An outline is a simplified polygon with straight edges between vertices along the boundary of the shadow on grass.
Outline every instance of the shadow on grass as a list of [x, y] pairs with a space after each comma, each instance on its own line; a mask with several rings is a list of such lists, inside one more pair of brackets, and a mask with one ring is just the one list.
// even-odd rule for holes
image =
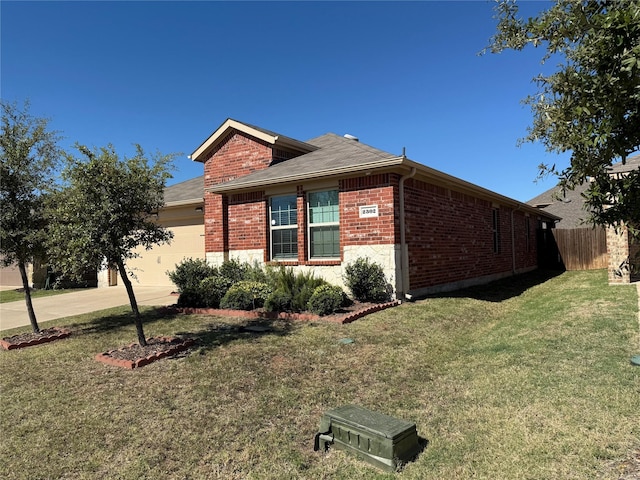
[[469, 298], [491, 302], [501, 302], [518, 296], [531, 288], [544, 283], [563, 273], [561, 270], [553, 270], [539, 269], [531, 272], [510, 277], [499, 280], [486, 284], [446, 293], [430, 295], [425, 298]]
[[251, 340], [263, 336], [285, 336], [289, 334], [293, 327], [293, 321], [279, 319], [273, 320], [258, 318], [260, 319], [247, 319], [238, 323], [228, 323], [223, 320], [207, 324], [204, 329], [196, 332], [177, 332], [176, 335], [185, 338], [189, 338], [195, 340], [196, 344], [193, 349], [198, 351], [201, 354], [237, 340]]
[[[101, 333], [116, 330], [120, 328], [133, 326], [135, 324], [133, 312], [129, 310], [124, 313], [107, 315], [96, 317], [90, 321], [83, 323], [79, 323], [69, 327], [73, 329], [75, 335], [83, 335]], [[169, 320], [177, 318], [180, 314], [162, 307], [146, 309], [141, 312], [143, 327], [159, 320]]]

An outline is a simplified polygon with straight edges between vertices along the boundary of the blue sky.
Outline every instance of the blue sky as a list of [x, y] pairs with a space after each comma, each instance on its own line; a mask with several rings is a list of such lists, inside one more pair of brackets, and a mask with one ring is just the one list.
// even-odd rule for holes
[[[31, 114], [51, 118], [51, 127], [64, 135], [62, 146], [70, 150], [75, 141], [92, 147], [112, 143], [120, 154], [133, 154], [132, 144], [139, 143], [148, 151], [180, 152], [171, 184], [203, 174], [203, 166], [187, 158], [227, 117], [246, 122], [304, 141], [328, 132], [356, 135], [364, 143], [399, 155], [405, 146], [408, 158], [523, 202], [554, 186], [555, 178], [535, 183], [540, 162], [566, 164], [566, 159], [545, 152], [541, 145], [515, 146], [531, 121], [531, 111], [520, 102], [536, 90], [531, 78], [556, 65], [540, 65], [541, 51], [508, 52], [478, 56], [495, 30], [492, 1], [400, 2], [18, 2], [1, 1], [1, 94], [3, 101], [31, 102]], [[527, 16], [547, 6], [542, 2], [526, 2], [521, 8]]]

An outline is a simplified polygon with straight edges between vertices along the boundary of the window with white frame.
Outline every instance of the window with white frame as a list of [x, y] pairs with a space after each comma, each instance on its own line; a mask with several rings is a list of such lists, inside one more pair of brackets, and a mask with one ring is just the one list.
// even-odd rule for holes
[[307, 201], [308, 213], [308, 227], [309, 257], [313, 259], [340, 258], [339, 223], [339, 217], [338, 190], [328, 190], [326, 191], [312, 192], [308, 193]]
[[269, 207], [270, 221], [270, 232], [271, 260], [276, 260], [297, 259], [298, 255], [297, 203], [297, 198], [295, 194], [290, 195], [276, 196], [271, 198]]

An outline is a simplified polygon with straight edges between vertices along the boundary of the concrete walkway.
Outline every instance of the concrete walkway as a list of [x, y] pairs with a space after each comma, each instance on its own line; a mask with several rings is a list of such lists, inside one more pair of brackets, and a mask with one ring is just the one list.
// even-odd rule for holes
[[[60, 318], [102, 310], [123, 305], [129, 305], [128, 295], [124, 286], [115, 286], [117, 287], [98, 288], [40, 298], [32, 299], [37, 320], [39, 324]], [[16, 302], [0, 303], [0, 331], [18, 327], [30, 325], [24, 299]], [[138, 305], [146, 305], [159, 306], [176, 304], [177, 296], [171, 296], [172, 287], [152, 287], [134, 286], [134, 291]]]

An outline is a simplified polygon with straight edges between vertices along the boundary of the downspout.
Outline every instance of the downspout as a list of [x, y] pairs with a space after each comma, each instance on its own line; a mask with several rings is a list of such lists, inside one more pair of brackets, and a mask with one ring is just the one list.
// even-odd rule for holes
[[[412, 167], [411, 172], [401, 177], [399, 181], [399, 195], [400, 217], [400, 232], [401, 264], [400, 287], [399, 296], [398, 300], [404, 300], [405, 298], [409, 298], [408, 293], [410, 288], [409, 265], [408, 248], [406, 244], [406, 238], [405, 209], [404, 186], [405, 180], [414, 176], [416, 172], [416, 167]], [[403, 159], [406, 158], [403, 149]]]

